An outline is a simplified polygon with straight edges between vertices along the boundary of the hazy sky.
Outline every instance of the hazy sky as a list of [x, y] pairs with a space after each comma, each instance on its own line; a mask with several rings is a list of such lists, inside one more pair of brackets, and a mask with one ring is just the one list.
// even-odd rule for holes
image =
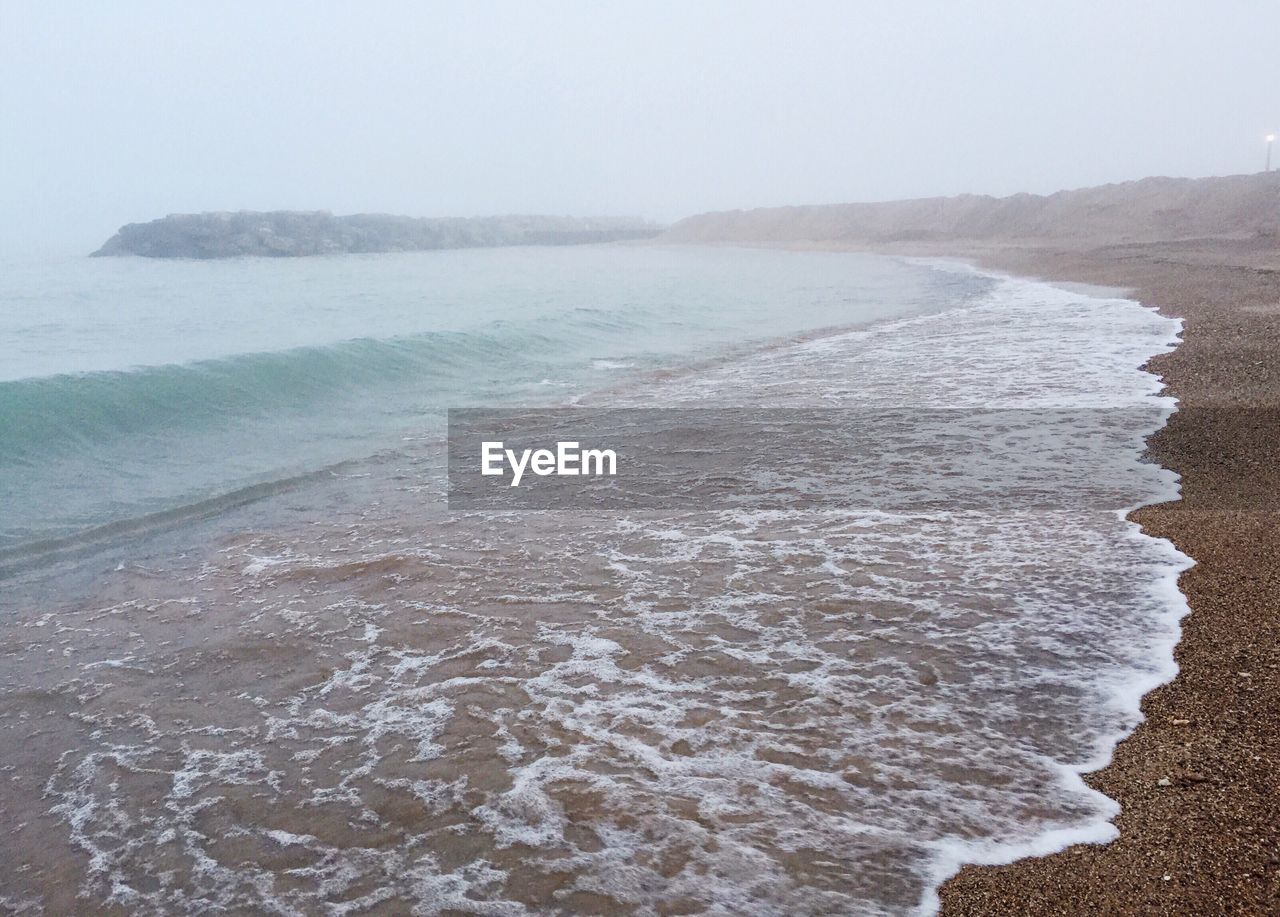
[[120, 224], [185, 211], [288, 208], [454, 215], [503, 213], [640, 214], [665, 221], [708, 209], [978, 192], [1047, 191], [1156, 174], [1200, 176], [1262, 170], [1265, 132], [1280, 128], [1280, 1], [1263, 2], [800, 2], [553, 2], [112, 2], [0, 1], [0, 242], [9, 247], [93, 248]]

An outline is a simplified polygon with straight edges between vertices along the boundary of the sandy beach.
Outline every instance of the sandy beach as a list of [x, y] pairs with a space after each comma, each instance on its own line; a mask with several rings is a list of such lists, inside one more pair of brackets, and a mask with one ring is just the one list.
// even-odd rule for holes
[[968, 867], [942, 888], [943, 914], [1263, 914], [1280, 910], [1280, 795], [1276, 788], [1280, 751], [1280, 648], [1280, 516], [1275, 507], [1280, 475], [1276, 421], [1280, 398], [1280, 254], [1273, 239], [1112, 246], [1089, 250], [945, 247], [993, 268], [1047, 279], [1124, 286], [1137, 299], [1185, 321], [1183, 342], [1173, 353], [1154, 359], [1148, 369], [1162, 375], [1182, 406], [1166, 428], [1149, 441], [1151, 457], [1182, 475], [1183, 500], [1145, 508], [1132, 517], [1150, 534], [1167, 538], [1197, 562], [1179, 581], [1191, 608], [1176, 655], [1180, 673], [1174, 681], [1145, 696], [1146, 721], [1118, 747], [1112, 765], [1086, 778], [1091, 785], [1120, 802], [1119, 839], [1106, 846], [1076, 845], [1052, 856], [996, 867]]
[[[0, 841], [0, 907], [35, 913], [408, 913], [564, 913], [907, 914], [933, 906], [937, 882], [971, 851], [1031, 849], [1045, 827], [1069, 826], [1073, 838], [1105, 839], [1114, 804], [1081, 787], [1071, 762], [1101, 762], [1134, 723], [1139, 693], [1168, 676], [1180, 602], [1171, 581], [1186, 559], [1122, 522], [1116, 510], [1174, 494], [1168, 474], [1137, 461], [1142, 441], [1173, 405], [1138, 409], [1159, 387], [1139, 364], [1174, 345], [1177, 323], [1127, 301], [909, 261], [844, 253], [653, 247], [576, 255], [636, 260], [635, 274], [674, 257], [717, 276], [790, 275], [803, 301], [826, 276], [832, 313], [850, 319], [858, 303], [916, 309], [866, 327], [780, 339], [624, 381], [585, 365], [585, 408], [667, 406], [685, 451], [728, 457], [744, 431], [752, 450], [781, 456], [806, 492], [883, 507], [901, 485], [899, 455], [928, 455], [924, 468], [951, 468], [942, 440], [985, 444], [996, 427], [995, 466], [963, 447], [979, 474], [935, 513], [834, 512], [797, 506], [791, 478], [755, 464], [746, 502], [715, 503], [728, 463], [710, 465], [713, 481], [640, 512], [504, 514], [444, 505], [443, 457], [427, 441], [342, 467], [334, 476], [89, 562], [82, 594], [36, 570], [19, 584], [31, 598], [0, 623], [0, 653], [7, 660], [0, 732], [7, 740], [0, 804], [11, 830]], [[1100, 419], [1120, 436], [1098, 455], [1044, 445], [1054, 429], [1041, 405], [1113, 405], [1064, 430], [1072, 445]], [[1052, 497], [1117, 476], [1103, 503], [1026, 505], [1041, 466]], [[816, 462], [808, 470], [740, 418], [741, 410], [803, 441]], [[975, 407], [939, 433], [934, 405]], [[988, 404], [1022, 405], [967, 433]], [[732, 318], [708, 306], [707, 327], [722, 331]], [[785, 303], [786, 289], [764, 287], [763, 301]], [[832, 423], [841, 404], [866, 413]], [[716, 414], [684, 417], [674, 405]], [[255, 266], [226, 265], [233, 279]]]
[[[114, 567], [84, 600], [38, 601], [0, 627], [0, 650], [9, 661], [0, 733], [11, 738], [0, 802], [13, 827], [0, 849], [9, 864], [0, 907], [75, 914], [90, 899], [104, 913], [254, 910], [357, 901], [389, 911], [425, 897], [466, 912], [474, 900], [507, 900], [535, 909], [622, 913], [652, 894], [673, 912], [699, 912], [709, 896], [738, 912], [850, 913], [850, 897], [905, 914], [921, 901], [920, 850], [904, 844], [838, 846], [851, 812], [883, 819], [902, 837], [917, 837], [896, 818], [913, 810], [861, 755], [876, 733], [858, 733], [890, 695], [868, 690], [858, 669], [902, 662], [895, 711], [930, 712], [942, 676], [965, 703], [946, 724], [945, 755], [926, 743], [891, 775], [914, 793], [948, 786], [970, 835], [1006, 833], [1041, 818], [1045, 762], [1094, 760], [1069, 743], [1073, 718], [1088, 732], [1101, 721], [1085, 694], [1028, 691], [1004, 738], [987, 735], [1017, 682], [1003, 677], [964, 695], [967, 664], [1007, 671], [982, 617], [954, 629], [954, 650], [919, 633], [896, 643], [847, 644], [869, 606], [879, 623], [924, 620], [910, 600], [923, 587], [908, 574], [876, 604], [839, 589], [826, 561], [864, 564], [867, 532], [833, 531], [734, 530], [766, 555], [798, 538], [805, 564], [759, 565], [748, 583], [733, 582], [743, 557], [725, 553], [723, 519], [687, 522], [674, 552], [670, 522], [613, 531], [610, 520], [559, 527], [553, 517], [495, 530], [483, 513], [441, 520], [423, 458], [402, 455], [332, 490], [289, 497], [290, 513], [241, 519], [191, 553], [145, 555]], [[1277, 903], [1276, 704], [1276, 371], [1280, 294], [1273, 243], [1258, 239], [1113, 245], [1093, 248], [961, 243], [870, 245], [845, 241], [796, 245], [963, 258], [1014, 275], [1116, 288], [1184, 323], [1184, 342], [1148, 365], [1181, 401], [1168, 426], [1149, 441], [1151, 460], [1182, 475], [1183, 500], [1144, 508], [1133, 518], [1198, 562], [1180, 580], [1190, 607], [1177, 657], [1182, 674], [1145, 698], [1146, 720], [1087, 783], [1119, 803], [1118, 840], [1000, 867], [966, 867], [941, 889], [943, 914], [1272, 914]], [[892, 335], [834, 348], [803, 340], [674, 376], [659, 374], [635, 398], [701, 404], [785, 382], [797, 399], [875, 392], [873, 375], [909, 381], [920, 392], [976, 372], [1050, 372], [1074, 385], [1118, 370], [1105, 361], [1113, 312], [1151, 313], [1110, 300], [1086, 313], [1058, 308], [1044, 287], [1026, 305], [1001, 306], [958, 336]], [[1106, 656], [1107, 641], [1165, 672], [1170, 642], [1146, 645], [1149, 627], [1110, 637], [1106, 627], [1143, 601], [1124, 568], [1080, 538], [1057, 543], [1070, 570], [1058, 583], [1111, 580], [1118, 605], [1099, 605], [1107, 589], [1057, 602], [1027, 629]], [[1033, 541], [1045, 522], [994, 514], [985, 530], [876, 531], [880, 574], [916, 569], [919, 544], [947, 545], [929, 571], [980, 569], [966, 545]], [[737, 864], [724, 850], [768, 849], [767, 833], [812, 810], [805, 849], [826, 852], [822, 870], [788, 856], [770, 873]], [[683, 771], [735, 753], [744, 764], [721, 784], [762, 788], [748, 809], [703, 810], [707, 779]], [[653, 894], [607, 885], [614, 859], [651, 872]], [[966, 807], [964, 793], [1025, 779], [1028, 791]], [[790, 769], [842, 775], [823, 795], [789, 777]], [[792, 715], [829, 683], [813, 722]], [[477, 882], [466, 870], [479, 858], [502, 876]], [[458, 884], [445, 899], [424, 885], [446, 875]], [[730, 597], [737, 605], [698, 610], [702, 594]], [[817, 655], [831, 679], [778, 679], [811, 671]], [[764, 725], [787, 740], [754, 752]], [[739, 250], [731, 256], [757, 262], [786, 253]], [[1131, 371], [1157, 348], [1145, 344], [1122, 366]], [[750, 895], [732, 898], [747, 873], [756, 875]], [[1028, 556], [1051, 565], [1055, 550], [1032, 548]], [[1003, 574], [981, 596], [1000, 598]], [[1076, 606], [1098, 613], [1063, 619]]]

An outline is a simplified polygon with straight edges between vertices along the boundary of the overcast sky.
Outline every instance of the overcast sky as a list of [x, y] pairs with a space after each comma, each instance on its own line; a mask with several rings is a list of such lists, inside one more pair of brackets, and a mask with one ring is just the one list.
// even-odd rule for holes
[[509, 213], [638, 214], [666, 221], [710, 209], [967, 193], [1042, 192], [1157, 174], [1195, 176], [1261, 171], [1266, 131], [1280, 128], [1280, 2], [840, 2], [658, 2], [252, 2], [2, 2], [0, 6], [0, 241], [8, 247], [93, 248], [120, 224], [186, 211], [279, 208], [451, 215]]

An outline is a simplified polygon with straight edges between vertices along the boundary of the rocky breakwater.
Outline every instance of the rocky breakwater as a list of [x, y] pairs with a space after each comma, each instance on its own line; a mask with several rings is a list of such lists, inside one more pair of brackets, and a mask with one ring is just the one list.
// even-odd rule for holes
[[284, 211], [262, 212], [244, 211], [170, 215], [150, 222], [125, 225], [92, 255], [206, 259], [245, 256], [291, 257], [345, 253], [391, 252], [522, 245], [562, 245], [596, 243], [652, 238], [662, 230], [657, 225], [635, 218], [600, 217], [510, 216], [468, 218], [418, 218], [380, 214], [334, 215], [324, 211], [306, 212]]

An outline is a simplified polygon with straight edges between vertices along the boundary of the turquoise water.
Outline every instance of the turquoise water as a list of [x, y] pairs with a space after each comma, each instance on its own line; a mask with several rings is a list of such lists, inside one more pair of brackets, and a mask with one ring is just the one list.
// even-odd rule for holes
[[984, 279], [861, 255], [633, 246], [593, 246], [414, 253], [286, 260], [248, 259], [213, 262], [86, 258], [4, 264], [0, 275], [0, 549], [8, 552], [200, 503], [229, 493], [362, 458], [438, 432], [446, 407], [559, 403], [648, 374], [820, 329], [864, 323], [944, 307], [984, 287]]

